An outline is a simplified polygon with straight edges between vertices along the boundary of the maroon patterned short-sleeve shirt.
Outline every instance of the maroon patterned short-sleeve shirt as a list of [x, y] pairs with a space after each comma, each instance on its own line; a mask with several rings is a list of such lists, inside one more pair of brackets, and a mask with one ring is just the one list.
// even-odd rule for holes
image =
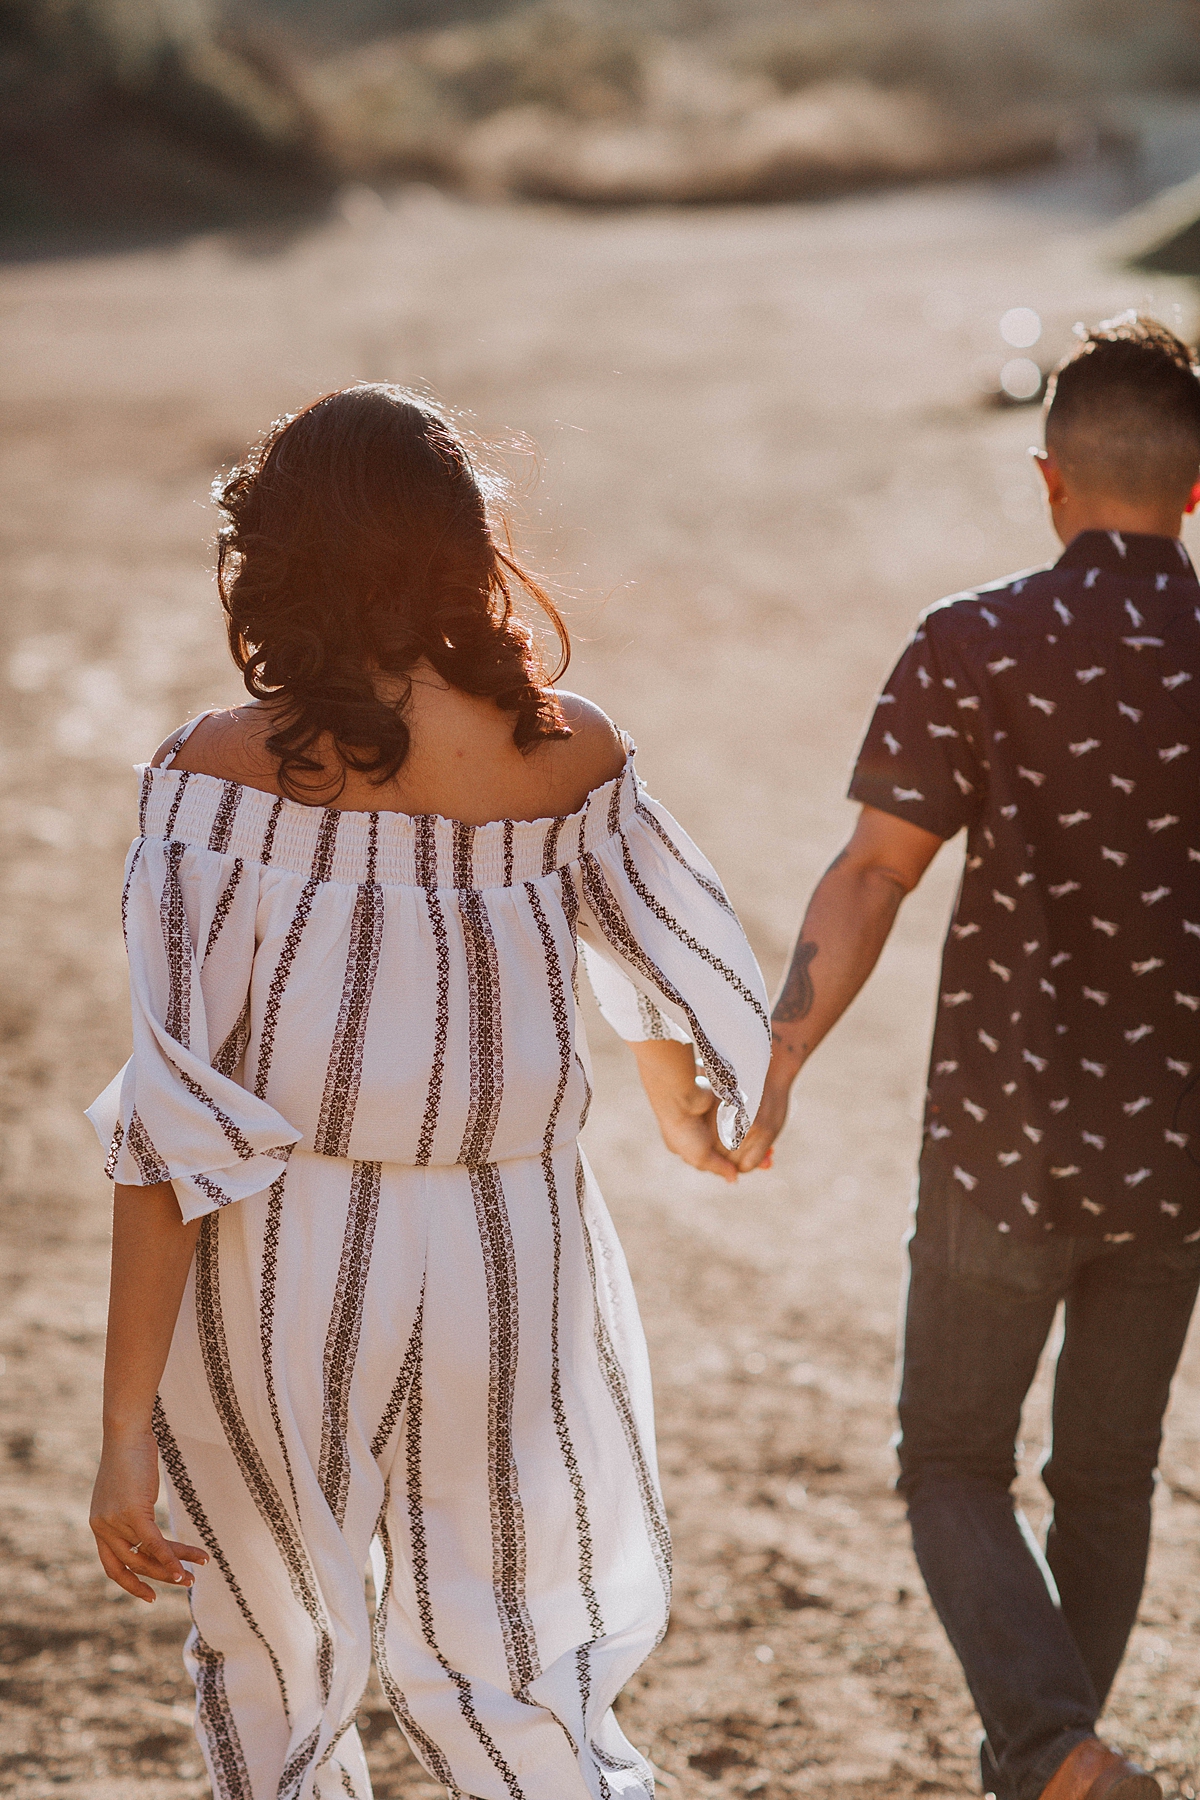
[[1114, 1242], [1200, 1239], [1200, 585], [1181, 541], [1085, 531], [1056, 564], [944, 601], [924, 615], [878, 702], [855, 768], [850, 796], [948, 838], [967, 828], [966, 868], [944, 952], [926, 1115], [926, 1150], [1003, 1232], [1034, 1240], [1050, 1230]]

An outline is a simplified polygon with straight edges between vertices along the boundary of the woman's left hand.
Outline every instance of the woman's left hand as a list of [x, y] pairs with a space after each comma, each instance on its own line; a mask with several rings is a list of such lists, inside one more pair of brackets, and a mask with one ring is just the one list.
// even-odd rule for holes
[[655, 1111], [666, 1147], [691, 1167], [715, 1174], [730, 1183], [736, 1182], [739, 1170], [731, 1154], [721, 1142], [717, 1128], [718, 1100], [712, 1090], [693, 1082], [694, 1098], [681, 1099], [671, 1106]]
[[672, 1040], [649, 1040], [632, 1044], [642, 1082], [667, 1147], [690, 1166], [714, 1174], [731, 1183], [736, 1182], [739, 1171], [731, 1153], [722, 1145], [717, 1128], [718, 1100], [709, 1085], [697, 1080], [693, 1045]]

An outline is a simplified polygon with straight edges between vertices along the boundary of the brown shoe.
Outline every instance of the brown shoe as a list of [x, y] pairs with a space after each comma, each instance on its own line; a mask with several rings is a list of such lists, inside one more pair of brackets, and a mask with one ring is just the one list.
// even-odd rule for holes
[[1162, 1800], [1162, 1790], [1157, 1780], [1101, 1741], [1098, 1737], [1092, 1736], [1081, 1741], [1072, 1749], [1042, 1792], [1041, 1800]]

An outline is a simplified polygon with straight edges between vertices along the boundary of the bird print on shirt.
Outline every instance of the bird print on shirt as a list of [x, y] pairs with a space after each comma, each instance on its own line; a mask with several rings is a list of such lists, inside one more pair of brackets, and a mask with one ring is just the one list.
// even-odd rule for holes
[[946, 601], [926, 614], [896, 669], [861, 750], [850, 793], [947, 838], [967, 827], [963, 882], [945, 952], [927, 1112], [930, 1149], [999, 1228], [1030, 1239], [1055, 1230], [1124, 1242], [1150, 1236], [1186, 1239], [1200, 1231], [1200, 1088], [1190, 1051], [1200, 1019], [1200, 901], [1194, 865], [1200, 861], [1200, 783], [1187, 777], [1200, 732], [1200, 592], [1190, 563], [1174, 540], [1086, 532], [1055, 566]]

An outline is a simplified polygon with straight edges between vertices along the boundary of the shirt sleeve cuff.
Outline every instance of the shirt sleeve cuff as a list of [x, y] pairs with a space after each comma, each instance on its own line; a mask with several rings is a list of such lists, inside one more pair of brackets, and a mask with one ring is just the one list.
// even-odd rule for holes
[[917, 787], [905, 787], [887, 780], [859, 772], [854, 775], [847, 790], [848, 798], [913, 824], [946, 840], [953, 838], [962, 828], [963, 820], [947, 818]]

